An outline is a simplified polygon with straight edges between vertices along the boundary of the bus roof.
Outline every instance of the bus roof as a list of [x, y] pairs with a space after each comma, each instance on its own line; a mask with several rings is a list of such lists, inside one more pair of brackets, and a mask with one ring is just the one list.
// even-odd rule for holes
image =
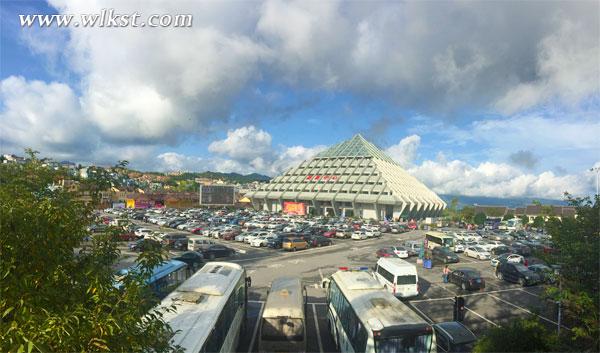
[[366, 327], [371, 329], [384, 331], [386, 327], [391, 327], [404, 325], [425, 324], [428, 323], [407, 306], [400, 301], [392, 294], [384, 290], [382, 286], [370, 273], [363, 271], [338, 271], [331, 276], [353, 307], [357, 315]]
[[300, 279], [295, 277], [278, 277], [272, 283], [271, 288], [267, 298], [262, 316], [268, 318], [279, 317], [283, 316], [293, 318], [304, 318], [304, 299], [303, 290]]
[[153, 273], [149, 280], [149, 284], [171, 273], [187, 266], [184, 262], [176, 260], [169, 260], [162, 263], [153, 269]]
[[186, 352], [198, 352], [208, 336], [216, 322], [220, 313], [239, 280], [244, 274], [244, 270], [239, 264], [223, 262], [210, 262], [192, 276], [164, 299], [161, 303], [161, 307], [166, 308], [176, 303], [176, 312], [164, 312], [164, 319], [174, 331], [179, 331], [172, 338], [174, 344], [184, 347]]
[[452, 236], [448, 234], [443, 233], [438, 231], [430, 231], [426, 232], [426, 235], [430, 235], [440, 237], [442, 238], [447, 237], [452, 238]]

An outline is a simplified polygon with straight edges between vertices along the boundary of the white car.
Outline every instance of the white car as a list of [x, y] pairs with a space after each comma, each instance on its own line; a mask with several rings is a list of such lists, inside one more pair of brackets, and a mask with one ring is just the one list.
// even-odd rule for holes
[[495, 246], [496, 245], [487, 242], [479, 241], [476, 246], [480, 247], [486, 251], [486, 252], [490, 252]]
[[136, 230], [135, 230], [134, 234], [139, 237], [145, 237], [146, 234], [151, 234], [153, 231], [150, 229], [144, 228], [140, 228]]
[[490, 259], [491, 255], [489, 252], [485, 251], [482, 247], [476, 246], [470, 246], [465, 249], [465, 255], [482, 260]]
[[409, 256], [409, 252], [407, 248], [400, 246], [391, 246], [393, 247], [389, 247], [393, 250], [394, 254], [400, 258], [408, 258]]
[[[516, 254], [511, 254], [505, 257], [507, 262], [516, 263], [523, 263], [525, 259], [524, 258], [523, 256]], [[498, 257], [497, 257], [490, 259], [490, 264], [494, 267], [496, 267], [500, 261]]]
[[364, 231], [367, 237], [371, 238], [373, 237], [377, 237], [381, 236], [381, 232], [377, 231], [379, 230], [372, 229], [368, 229]]
[[250, 245], [253, 247], [259, 247], [266, 246], [267, 241], [267, 237], [263, 235], [264, 236], [259, 236], [254, 238], [250, 241]]
[[240, 242], [245, 242], [245, 239], [247, 235], [245, 232], [244, 234], [240, 234], [235, 237], [235, 241]]
[[356, 240], [364, 240], [368, 238], [365, 232], [363, 231], [356, 231], [352, 234], [351, 239]]
[[455, 243], [454, 246], [454, 252], [457, 253], [464, 252], [465, 250], [465, 245], [461, 243]]

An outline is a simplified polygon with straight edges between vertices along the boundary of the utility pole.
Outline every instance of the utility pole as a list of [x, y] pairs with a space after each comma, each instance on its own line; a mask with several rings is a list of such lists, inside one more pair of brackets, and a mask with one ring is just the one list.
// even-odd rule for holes
[[589, 170], [591, 171], [595, 171], [596, 173], [596, 195], [598, 195], [600, 194], [599, 190], [600, 186], [600, 180], [599, 182], [600, 176], [600, 167], [594, 167]]

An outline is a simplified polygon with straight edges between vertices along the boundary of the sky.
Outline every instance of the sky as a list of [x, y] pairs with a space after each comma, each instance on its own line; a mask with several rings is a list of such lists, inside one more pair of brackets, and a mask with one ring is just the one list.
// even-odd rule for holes
[[[426, 1], [361, 2], [323, 1], [83, 1], [71, 0], [26, 1], [0, 1], [1, 28], [0, 113], [0, 152], [20, 154], [27, 146], [57, 160], [110, 165], [125, 158], [134, 169], [166, 171], [216, 171], [276, 175], [332, 145], [361, 133], [437, 193], [474, 196], [561, 198], [565, 190], [577, 196], [595, 193], [596, 174], [589, 169], [600, 165], [600, 3], [596, 1]], [[116, 13], [165, 14], [193, 14], [193, 24], [191, 28], [20, 27], [19, 14], [91, 14], [113, 8]]]

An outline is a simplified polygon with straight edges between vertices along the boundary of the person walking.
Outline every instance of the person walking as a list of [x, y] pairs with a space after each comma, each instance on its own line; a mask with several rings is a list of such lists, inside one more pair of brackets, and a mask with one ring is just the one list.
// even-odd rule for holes
[[448, 278], [450, 273], [450, 269], [449, 268], [446, 264], [443, 270], [443, 276], [442, 274], [443, 281], [444, 283], [448, 283]]

